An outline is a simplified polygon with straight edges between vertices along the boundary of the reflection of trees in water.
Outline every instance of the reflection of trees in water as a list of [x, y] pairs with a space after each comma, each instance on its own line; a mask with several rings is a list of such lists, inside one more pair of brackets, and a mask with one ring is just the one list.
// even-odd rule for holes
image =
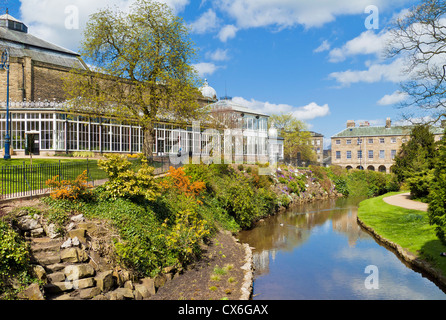
[[240, 241], [246, 243], [255, 248], [253, 251], [253, 260], [257, 275], [268, 272], [270, 254], [273, 260], [277, 251], [290, 251], [303, 244], [309, 239], [312, 229], [331, 221], [332, 229], [336, 232], [346, 234], [350, 246], [354, 246], [357, 240], [364, 237], [369, 237], [366, 233], [362, 232], [357, 222], [357, 205], [360, 199], [338, 199], [336, 200], [319, 201], [295, 206], [284, 213], [273, 216], [261, 222], [253, 229], [248, 231], [244, 231], [239, 234]]

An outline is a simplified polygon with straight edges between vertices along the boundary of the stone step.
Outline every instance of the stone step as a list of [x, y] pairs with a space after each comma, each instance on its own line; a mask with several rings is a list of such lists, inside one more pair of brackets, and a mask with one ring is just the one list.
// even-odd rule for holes
[[59, 239], [53, 239], [49, 238], [45, 237], [47, 238], [33, 238], [32, 242], [31, 243], [31, 250], [35, 253], [41, 252], [56, 251], [60, 251], [60, 246], [62, 245], [63, 241]]
[[31, 262], [37, 264], [44, 266], [60, 263], [61, 260], [60, 253], [54, 253], [44, 252], [40, 252], [38, 253], [32, 253], [31, 256]]

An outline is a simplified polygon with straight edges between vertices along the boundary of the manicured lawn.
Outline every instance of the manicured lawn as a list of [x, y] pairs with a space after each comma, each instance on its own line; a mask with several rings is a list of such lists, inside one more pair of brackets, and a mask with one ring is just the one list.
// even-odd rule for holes
[[62, 180], [72, 180], [88, 168], [89, 180], [94, 180], [103, 179], [107, 177], [104, 171], [97, 167], [97, 160], [91, 160], [81, 159], [33, 159], [31, 167], [29, 159], [16, 159], [6, 160], [2, 159], [0, 162], [0, 168], [1, 194], [11, 194], [24, 192], [32, 190], [45, 189], [47, 188], [45, 181], [55, 176], [60, 175]]
[[367, 225], [373, 228], [378, 234], [408, 250], [414, 254], [440, 268], [446, 275], [446, 257], [440, 257], [440, 252], [446, 252], [446, 248], [435, 235], [434, 226], [430, 226], [427, 212], [407, 209], [390, 205], [381, 200], [385, 197], [397, 194], [399, 192], [392, 192], [378, 197], [365, 200], [360, 203], [358, 211], [358, 217]]

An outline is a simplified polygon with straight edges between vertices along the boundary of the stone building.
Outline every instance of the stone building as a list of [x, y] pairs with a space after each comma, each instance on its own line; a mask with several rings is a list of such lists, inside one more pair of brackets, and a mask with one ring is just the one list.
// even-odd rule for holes
[[[364, 169], [390, 173], [395, 157], [402, 144], [410, 138], [411, 126], [392, 126], [390, 118], [387, 118], [385, 126], [372, 126], [367, 122], [363, 122], [356, 126], [355, 122], [351, 120], [347, 121], [347, 128], [335, 135], [331, 137], [331, 160], [333, 165], [337, 165], [349, 169]], [[431, 127], [431, 131], [435, 136], [435, 141], [440, 140], [443, 134], [443, 128], [437, 127]]]
[[[97, 114], [71, 114], [66, 111], [63, 87], [63, 78], [73, 68], [87, 71], [88, 67], [82, 60], [79, 54], [38, 38], [30, 34], [26, 25], [8, 14], [0, 15], [0, 50], [8, 49], [10, 54], [9, 105], [11, 146], [15, 154], [26, 154], [30, 140], [35, 154], [49, 155], [79, 151], [137, 153], [142, 151], [143, 137], [142, 129], [130, 121], [121, 121]], [[192, 124], [180, 125], [171, 119], [155, 123], [155, 140], [153, 146], [153, 154], [161, 156], [176, 152], [194, 153], [210, 152], [212, 135], [205, 132], [205, 127], [197, 132]], [[243, 148], [245, 155], [258, 156], [267, 154], [268, 149], [259, 143], [268, 140], [267, 129], [267, 116], [248, 109], [231, 111], [235, 116], [243, 114], [241, 125], [245, 136], [243, 141], [253, 141], [253, 148], [247, 146]], [[5, 70], [0, 69], [0, 144], [3, 148], [6, 129], [6, 90], [7, 74]], [[211, 105], [211, 110], [219, 108], [216, 92], [206, 81], [197, 100], [201, 106]]]
[[324, 135], [321, 134], [316, 132], [310, 131], [311, 137], [310, 139], [312, 147], [316, 155], [316, 161], [318, 164], [322, 164], [324, 159], [323, 151], [324, 141]]

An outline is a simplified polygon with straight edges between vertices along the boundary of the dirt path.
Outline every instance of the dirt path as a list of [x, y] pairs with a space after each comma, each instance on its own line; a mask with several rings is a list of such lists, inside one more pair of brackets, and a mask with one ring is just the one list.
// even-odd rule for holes
[[411, 200], [410, 197], [410, 193], [408, 192], [409, 193], [404, 193], [391, 196], [383, 198], [384, 202], [388, 203], [388, 204], [402, 207], [408, 209], [418, 210], [423, 211], [427, 211], [428, 207], [428, 204], [417, 201]]

